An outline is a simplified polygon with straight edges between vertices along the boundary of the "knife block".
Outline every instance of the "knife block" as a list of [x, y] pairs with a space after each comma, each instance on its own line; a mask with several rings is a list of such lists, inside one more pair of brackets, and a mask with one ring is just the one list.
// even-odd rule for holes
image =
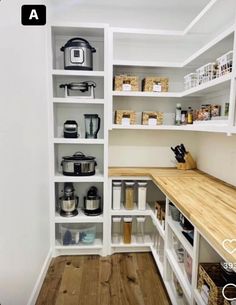
[[177, 163], [177, 169], [184, 170], [196, 169], [196, 163], [192, 156], [188, 151], [185, 155], [184, 160], [185, 158], [185, 163]]

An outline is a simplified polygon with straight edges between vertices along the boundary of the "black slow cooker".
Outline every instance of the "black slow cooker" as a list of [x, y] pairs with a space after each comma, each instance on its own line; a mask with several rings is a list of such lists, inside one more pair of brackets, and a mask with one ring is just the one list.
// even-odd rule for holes
[[92, 156], [86, 156], [81, 152], [77, 152], [72, 156], [65, 156], [61, 158], [63, 159], [61, 163], [61, 164], [63, 172], [63, 175], [70, 176], [88, 176], [95, 175], [95, 168], [97, 164], [95, 160], [96, 158]]

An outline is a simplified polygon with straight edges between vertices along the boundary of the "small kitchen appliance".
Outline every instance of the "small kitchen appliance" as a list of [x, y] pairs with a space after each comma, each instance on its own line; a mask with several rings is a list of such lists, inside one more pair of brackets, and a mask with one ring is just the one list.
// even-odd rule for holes
[[64, 192], [63, 196], [59, 198], [60, 208], [60, 215], [64, 217], [70, 217], [75, 216], [78, 214], [78, 210], [79, 197], [76, 196], [74, 192], [75, 190], [73, 184], [74, 183], [67, 182], [65, 183], [64, 184], [64, 188], [63, 192]]
[[[92, 81], [84, 81], [82, 82], [77, 82], [79, 83], [74, 82], [66, 84], [62, 84], [58, 87], [63, 88], [64, 88], [65, 94], [65, 98], [79, 98], [94, 99], [95, 97], [95, 93], [96, 83]], [[76, 92], [77, 95], [73, 95], [72, 92]], [[83, 93], [88, 93], [86, 94]]]
[[65, 53], [64, 54], [64, 69], [69, 70], [93, 70], [93, 55], [96, 51], [96, 49], [90, 45], [88, 41], [84, 39], [79, 37], [75, 37], [67, 41], [67, 43], [63, 46], [62, 46], [60, 50]]
[[85, 196], [84, 199], [84, 213], [89, 216], [96, 216], [101, 214], [102, 212], [101, 202], [101, 198], [98, 194], [98, 191], [96, 187], [94, 186], [93, 186], [88, 190], [86, 198]]
[[77, 138], [78, 136], [78, 125], [76, 121], [72, 120], [67, 120], [64, 124], [64, 138]]
[[95, 175], [95, 168], [97, 164], [95, 160], [96, 158], [92, 156], [86, 156], [81, 152], [77, 152], [72, 156], [65, 156], [61, 158], [63, 159], [61, 163], [61, 164], [63, 172], [63, 175], [70, 176], [90, 176]]
[[84, 114], [85, 122], [85, 138], [91, 138], [96, 139], [99, 131], [100, 129], [100, 124], [101, 120], [98, 114]]

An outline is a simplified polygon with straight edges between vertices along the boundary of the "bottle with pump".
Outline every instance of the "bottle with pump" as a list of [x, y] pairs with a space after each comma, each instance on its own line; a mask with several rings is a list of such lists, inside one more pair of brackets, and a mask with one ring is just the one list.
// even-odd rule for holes
[[181, 125], [181, 104], [179, 103], [176, 104], [176, 108], [175, 123], [177, 125]]

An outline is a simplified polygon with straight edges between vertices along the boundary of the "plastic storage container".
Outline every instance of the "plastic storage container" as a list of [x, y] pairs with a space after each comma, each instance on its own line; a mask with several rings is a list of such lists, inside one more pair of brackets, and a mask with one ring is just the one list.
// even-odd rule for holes
[[113, 181], [112, 186], [112, 191], [113, 205], [113, 209], [115, 210], [119, 210], [121, 206], [121, 195], [122, 185], [121, 181]]
[[145, 210], [146, 208], [146, 198], [147, 186], [147, 182], [138, 182], [138, 209], [141, 210]]
[[197, 86], [197, 73], [191, 73], [187, 75], [184, 78], [184, 86], [185, 90], [187, 90]]
[[217, 77], [216, 63], [209, 63], [205, 65], [196, 70], [197, 74], [197, 81], [198, 85], [200, 85], [207, 82], [212, 80]]
[[232, 72], [233, 60], [233, 51], [230, 51], [218, 58], [217, 59], [216, 63], [217, 61], [219, 72], [219, 76], [222, 76], [228, 73]]
[[124, 217], [123, 230], [123, 242], [126, 244], [130, 244], [132, 239], [132, 217]]
[[94, 242], [96, 235], [96, 227], [95, 225], [87, 224], [80, 224], [78, 228], [78, 224], [64, 224], [59, 226], [59, 230], [61, 235], [61, 244], [66, 246], [67, 245], [77, 245], [81, 243], [84, 244], [91, 244]]
[[115, 244], [119, 244], [121, 240], [121, 217], [113, 217], [112, 220], [112, 243]]
[[125, 182], [125, 199], [124, 206], [125, 208], [130, 210], [134, 209], [134, 184], [136, 183], [132, 182]]
[[144, 235], [145, 228], [144, 230], [145, 222], [145, 217], [137, 217], [136, 220], [137, 220], [136, 235], [136, 242], [139, 243], [144, 243], [145, 233]]

